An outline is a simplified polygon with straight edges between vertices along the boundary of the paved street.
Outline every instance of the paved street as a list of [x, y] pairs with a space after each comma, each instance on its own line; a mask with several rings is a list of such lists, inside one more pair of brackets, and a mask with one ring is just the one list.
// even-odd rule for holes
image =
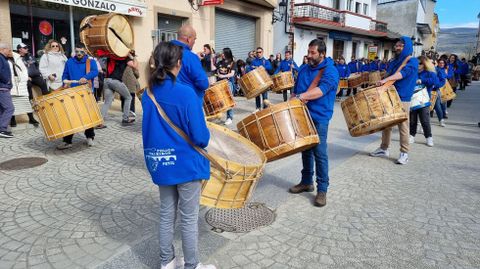
[[[302, 159], [297, 155], [268, 164], [252, 200], [264, 203], [276, 212], [276, 220], [272, 225], [246, 234], [214, 233], [204, 219], [207, 208], [202, 208], [200, 226], [200, 247], [202, 261], [214, 263], [219, 268], [470, 268], [480, 268], [480, 130], [477, 126], [480, 100], [480, 83], [476, 83], [458, 94], [458, 98], [450, 109], [446, 128], [441, 128], [433, 117], [432, 122], [435, 147], [427, 147], [421, 134], [417, 134], [417, 143], [412, 145], [409, 165], [399, 166], [392, 163], [398, 155], [398, 134], [394, 133], [390, 159], [373, 159], [366, 154], [378, 146], [379, 134], [358, 138], [350, 138], [338, 102], [329, 132], [330, 172], [330, 188], [327, 207], [323, 208], [312, 207], [313, 194], [294, 195], [287, 193], [287, 188], [299, 180]], [[108, 128], [97, 132], [95, 148], [87, 148], [82, 134], [74, 136], [74, 149], [59, 151], [54, 148], [60, 141], [46, 142], [41, 130], [21, 125], [14, 130], [15, 139], [0, 140], [0, 162], [19, 157], [43, 157], [49, 159], [45, 165], [34, 168], [16, 171], [0, 171], [0, 268], [159, 268], [157, 229], [158, 225], [158, 190], [151, 182], [145, 169], [142, 152], [140, 123], [132, 127], [120, 127], [120, 113], [112, 112], [113, 117], [107, 122]], [[235, 123], [254, 109], [254, 100], [237, 99]], [[281, 95], [270, 94], [275, 103], [280, 101]], [[181, 250], [178, 236], [177, 251]]]

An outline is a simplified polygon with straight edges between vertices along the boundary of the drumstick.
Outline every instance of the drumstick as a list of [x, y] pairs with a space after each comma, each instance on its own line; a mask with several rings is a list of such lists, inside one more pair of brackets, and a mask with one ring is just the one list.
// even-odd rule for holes
[[79, 81], [77, 80], [64, 80], [63, 83], [66, 84], [79, 83]]

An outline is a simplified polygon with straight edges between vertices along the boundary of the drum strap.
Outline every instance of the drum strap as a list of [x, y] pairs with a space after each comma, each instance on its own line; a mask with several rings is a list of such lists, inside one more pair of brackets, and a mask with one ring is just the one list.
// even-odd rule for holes
[[322, 77], [325, 70], [325, 68], [322, 68], [318, 73], [312, 82], [307, 90], [308, 91], [313, 89], [313, 88], [317, 87], [318, 84], [321, 78]]
[[[89, 58], [87, 58], [86, 63], [86, 74], [90, 73], [91, 69], [91, 59]], [[91, 80], [88, 80], [88, 84], [91, 88], [92, 87], [92, 83]]]
[[[406, 65], [408, 62], [412, 57], [413, 56], [409, 56], [405, 58], [401, 65], [397, 70], [395, 73], [399, 73]], [[388, 88], [393, 85], [396, 81], [394, 80], [393, 80], [386, 82], [383, 86], [384, 88]]]
[[207, 153], [205, 149], [201, 148], [194, 144], [191, 140], [185, 133], [185, 132], [173, 123], [165, 112], [156, 100], [155, 96], [153, 94], [149, 88], [146, 89], [148, 95], [156, 107], [158, 112], [162, 118], [162, 119], [166, 121], [168, 125], [200, 154], [204, 157], [206, 158], [215, 166], [220, 170], [224, 171], [226, 174], [226, 169], [215, 160], [212, 156]]

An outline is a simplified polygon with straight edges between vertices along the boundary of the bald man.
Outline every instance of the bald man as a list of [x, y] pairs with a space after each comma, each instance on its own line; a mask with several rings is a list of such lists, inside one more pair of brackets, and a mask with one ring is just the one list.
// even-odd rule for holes
[[201, 65], [201, 61], [197, 55], [191, 51], [195, 43], [196, 39], [196, 32], [191, 25], [183, 25], [178, 31], [178, 39], [171, 42], [174, 44], [183, 47], [182, 66], [177, 78], [180, 82], [189, 86], [193, 88], [197, 94], [199, 98], [201, 103], [203, 103], [203, 98], [205, 91], [209, 86], [208, 78], [206, 74]]

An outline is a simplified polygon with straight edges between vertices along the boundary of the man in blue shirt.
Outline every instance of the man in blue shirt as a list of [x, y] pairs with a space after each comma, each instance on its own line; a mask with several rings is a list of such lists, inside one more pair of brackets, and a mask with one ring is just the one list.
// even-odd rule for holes
[[196, 30], [190, 25], [183, 25], [178, 31], [178, 39], [171, 42], [183, 48], [182, 65], [180, 72], [177, 78], [179, 82], [187, 85], [194, 89], [196, 93], [199, 98], [199, 100], [203, 105], [203, 97], [205, 92], [209, 86], [208, 78], [205, 72], [202, 67], [201, 62], [199, 58], [196, 54], [191, 51], [194, 45], [197, 38]]
[[5, 138], [13, 138], [13, 134], [8, 130], [8, 125], [13, 114], [15, 109], [12, 101], [11, 90], [13, 86], [12, 81], [12, 76], [7, 58], [11, 53], [11, 48], [9, 44], [0, 41], [0, 137]]
[[[275, 72], [275, 74], [276, 74], [280, 72], [285, 72], [292, 71], [292, 75], [293, 77], [296, 72], [297, 74], [299, 69], [297, 65], [294, 61], [293, 62], [291, 51], [286, 51], [285, 54], [285, 59], [281, 61], [278, 67]], [[284, 101], [287, 101], [288, 97], [288, 94], [286, 89], [283, 93]]]
[[351, 61], [352, 62], [348, 63], [348, 66], [351, 74], [356, 73], [361, 71], [362, 63], [361, 61], [355, 59], [355, 56], [353, 56], [351, 57]]
[[[62, 81], [68, 80], [73, 81], [78, 81], [78, 83], [72, 83], [69, 87], [74, 87], [83, 84], [88, 84], [93, 92], [93, 82], [94, 78], [98, 75], [98, 70], [97, 65], [94, 59], [89, 58], [86, 54], [85, 45], [80, 43], [75, 46], [75, 57], [71, 58], [66, 62], [62, 78]], [[72, 147], [73, 134], [63, 138], [63, 143], [57, 146], [57, 149], [62, 150], [67, 149]], [[95, 135], [94, 128], [90, 128], [85, 130], [85, 135], [87, 139], [87, 145], [90, 147], [94, 145], [93, 139]]]
[[[378, 82], [377, 85], [382, 85], [389, 81], [395, 81], [394, 85], [402, 102], [402, 105], [407, 114], [410, 110], [410, 103], [414, 90], [418, 76], [418, 68], [419, 64], [417, 58], [411, 56], [413, 52], [413, 45], [410, 37], [402, 36], [399, 41], [397, 41], [394, 48], [395, 50], [395, 58], [390, 63], [387, 70], [387, 77]], [[400, 156], [395, 163], [404, 165], [408, 163], [409, 137], [409, 119], [399, 124], [398, 125], [400, 136]], [[389, 151], [388, 149], [390, 144], [392, 128], [387, 128], [382, 133], [382, 142], [380, 147], [370, 154], [372, 157], [389, 157]], [[406, 60], [406, 65], [398, 72], [399, 69]]]
[[326, 194], [329, 183], [328, 168], [327, 137], [329, 122], [332, 118], [336, 92], [339, 80], [339, 75], [332, 59], [326, 57], [326, 46], [323, 40], [315, 39], [309, 43], [308, 54], [308, 65], [305, 65], [300, 69], [292, 97], [296, 97], [306, 104], [319, 135], [320, 143], [313, 148], [302, 152], [302, 159], [303, 165], [301, 182], [288, 190], [292, 193], [313, 192], [314, 188], [313, 184], [314, 166], [316, 175], [317, 187], [317, 194], [313, 205], [321, 207], [326, 205]]
[[[256, 50], [256, 56], [254, 60], [252, 62], [247, 68], [247, 72], [249, 72], [261, 66], [265, 68], [267, 72], [271, 72], [273, 68], [269, 60], [263, 57], [263, 48], [259, 47]], [[262, 93], [263, 103], [263, 108], [267, 107], [271, 104], [268, 99], [268, 91]], [[256, 105], [256, 111], [260, 110], [262, 106], [260, 96], [255, 97]]]

